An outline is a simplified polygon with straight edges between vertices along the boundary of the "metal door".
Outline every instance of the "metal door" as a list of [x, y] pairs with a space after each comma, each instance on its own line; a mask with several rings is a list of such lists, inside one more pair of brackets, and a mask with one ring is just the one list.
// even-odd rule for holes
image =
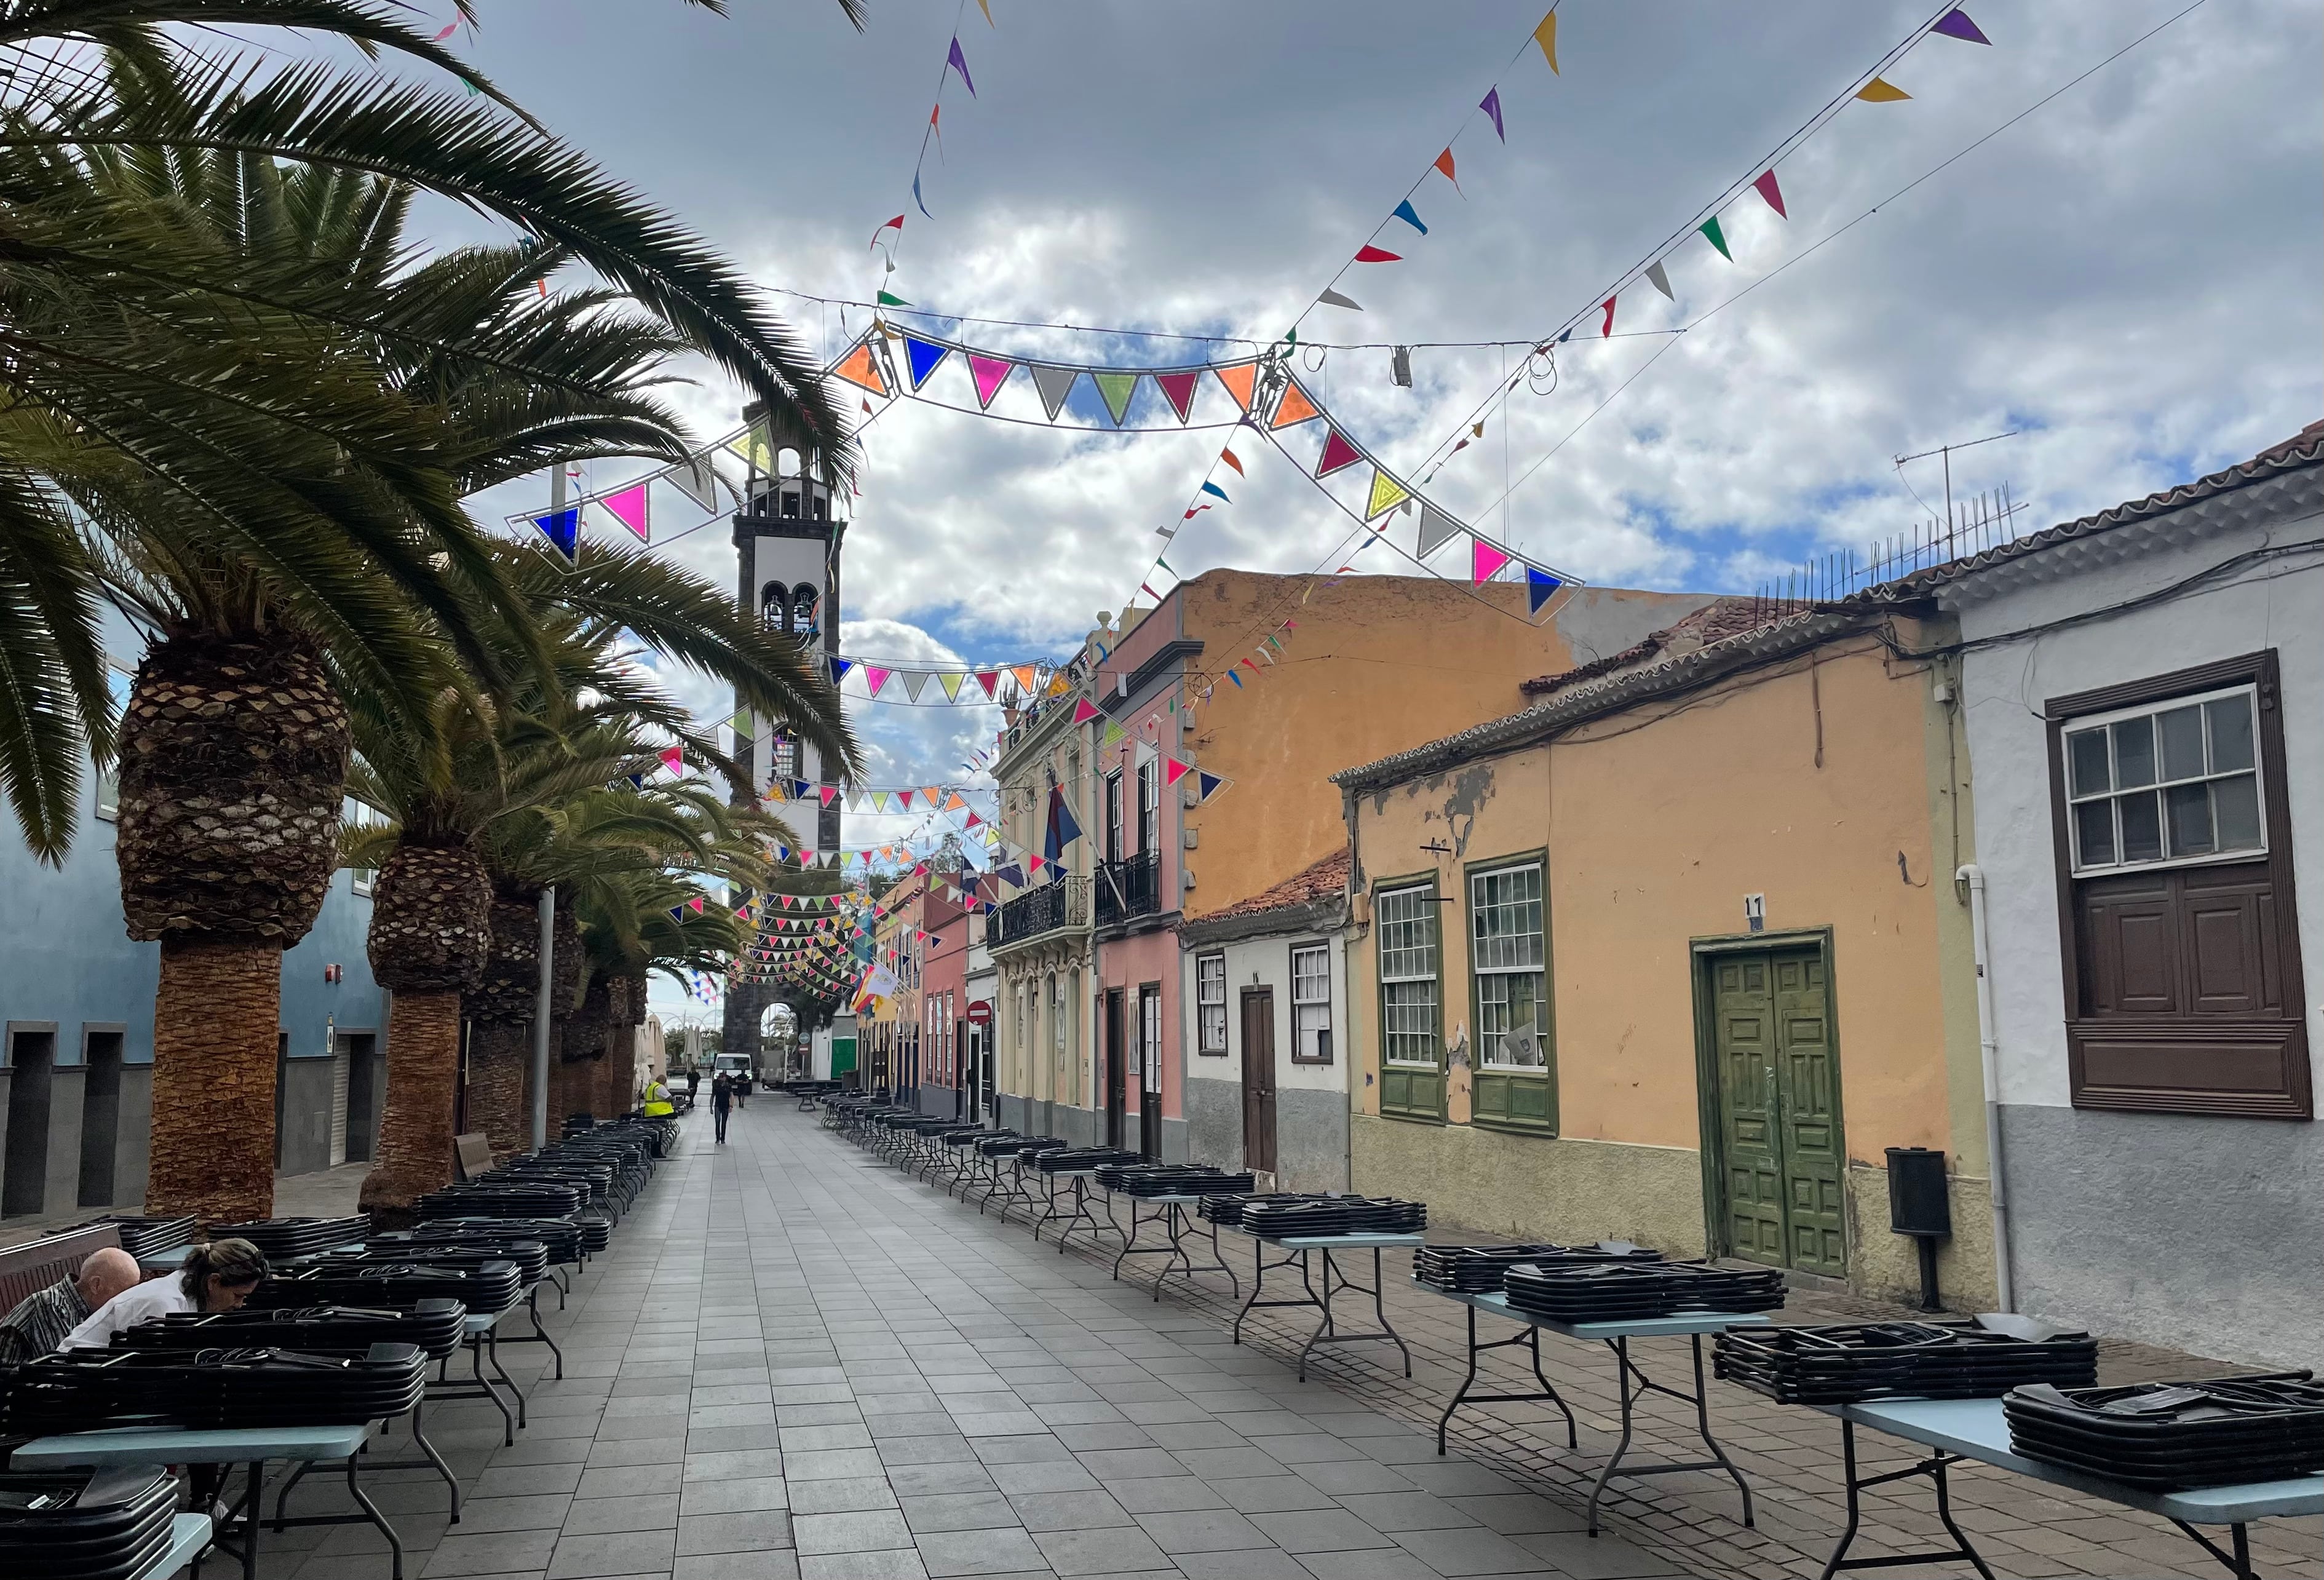
[[351, 1053], [346, 1039], [334, 1034], [332, 1039], [333, 1060], [328, 1128], [329, 1142], [328, 1163], [334, 1169], [347, 1162], [347, 1123], [350, 1098]]
[[1272, 987], [1243, 988], [1241, 994], [1241, 1079], [1243, 1107], [1243, 1166], [1249, 1169], [1274, 1174], [1277, 1168], [1277, 1095]]
[[1840, 1277], [1845, 1271], [1840, 1176], [1840, 1134], [1829, 1027], [1827, 972], [1819, 948], [1713, 956], [1710, 972], [1727, 1244], [1729, 1253], [1778, 1266]]
[[1105, 1143], [1109, 1148], [1121, 1149], [1124, 1129], [1126, 1101], [1126, 1051], [1123, 1045], [1123, 994], [1120, 989], [1109, 989], [1104, 995], [1104, 1022], [1103, 1034]]

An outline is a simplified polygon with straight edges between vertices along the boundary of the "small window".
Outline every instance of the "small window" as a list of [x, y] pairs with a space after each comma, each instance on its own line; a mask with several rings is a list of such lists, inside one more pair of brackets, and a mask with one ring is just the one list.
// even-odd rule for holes
[[1294, 1062], [1328, 1064], [1332, 1059], [1332, 1036], [1330, 976], [1328, 950], [1325, 946], [1294, 948], [1291, 958], [1294, 1049]]
[[1105, 787], [1104, 860], [1117, 862], [1122, 858], [1123, 813], [1123, 781], [1121, 773], [1118, 770], [1106, 777]]
[[787, 585], [778, 581], [766, 583], [761, 593], [761, 624], [771, 630], [782, 633], [787, 627], [789, 616], [790, 593]]
[[1228, 1052], [1226, 963], [1223, 954], [1197, 956], [1198, 1052], [1203, 1055], [1223, 1056]]
[[1383, 997], [1383, 1057], [1388, 1064], [1436, 1067], [1439, 1062], [1437, 956], [1434, 898], [1425, 886], [1382, 892], [1376, 908], [1379, 971]]
[[[378, 816], [361, 803], [350, 798], [342, 800], [342, 820], [346, 827], [358, 828], [374, 826], [380, 822]], [[373, 894], [376, 876], [376, 870], [362, 867], [350, 867], [351, 891], [358, 896]]]
[[1142, 855], [1151, 855], [1157, 852], [1158, 833], [1158, 778], [1154, 765], [1150, 763], [1137, 769], [1138, 815], [1138, 852]]
[[1476, 984], [1476, 1026], [1479, 1063], [1487, 1068], [1544, 1069], [1547, 1064], [1542, 1039], [1545, 984], [1541, 865], [1531, 864], [1471, 875], [1471, 967]]
[[2064, 736], [2074, 874], [2078, 876], [2141, 868], [2247, 858], [2266, 853], [2255, 728], [2255, 688], [2246, 686], [2068, 723]]

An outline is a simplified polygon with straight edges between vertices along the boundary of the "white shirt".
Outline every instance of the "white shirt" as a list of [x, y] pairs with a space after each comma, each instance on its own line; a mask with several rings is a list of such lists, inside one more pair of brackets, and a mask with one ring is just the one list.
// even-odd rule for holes
[[176, 1270], [141, 1283], [114, 1298], [67, 1335], [60, 1348], [107, 1348], [114, 1334], [172, 1313], [193, 1312], [198, 1308], [194, 1297], [186, 1290], [183, 1270]]

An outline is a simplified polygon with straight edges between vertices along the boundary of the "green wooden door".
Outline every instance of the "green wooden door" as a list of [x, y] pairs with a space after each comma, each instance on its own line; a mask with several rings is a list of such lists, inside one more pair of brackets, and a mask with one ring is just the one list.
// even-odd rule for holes
[[1769, 963], [1775, 991], [1775, 1019], [1779, 1042], [1777, 1067], [1791, 1267], [1835, 1278], [1845, 1276], [1840, 1126], [1829, 1019], [1830, 1000], [1825, 962], [1819, 949], [1775, 954]]
[[1826, 966], [1819, 948], [1712, 956], [1710, 973], [1728, 1252], [1736, 1256], [1838, 1278], [1845, 1270], [1840, 1192], [1841, 1137], [1829, 1021]]

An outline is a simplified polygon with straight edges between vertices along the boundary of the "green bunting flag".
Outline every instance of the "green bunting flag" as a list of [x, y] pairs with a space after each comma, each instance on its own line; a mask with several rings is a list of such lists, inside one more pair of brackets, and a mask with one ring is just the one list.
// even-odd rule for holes
[[1700, 227], [1701, 231], [1723, 257], [1732, 262], [1732, 254], [1725, 239], [1718, 218], [1714, 215]]

